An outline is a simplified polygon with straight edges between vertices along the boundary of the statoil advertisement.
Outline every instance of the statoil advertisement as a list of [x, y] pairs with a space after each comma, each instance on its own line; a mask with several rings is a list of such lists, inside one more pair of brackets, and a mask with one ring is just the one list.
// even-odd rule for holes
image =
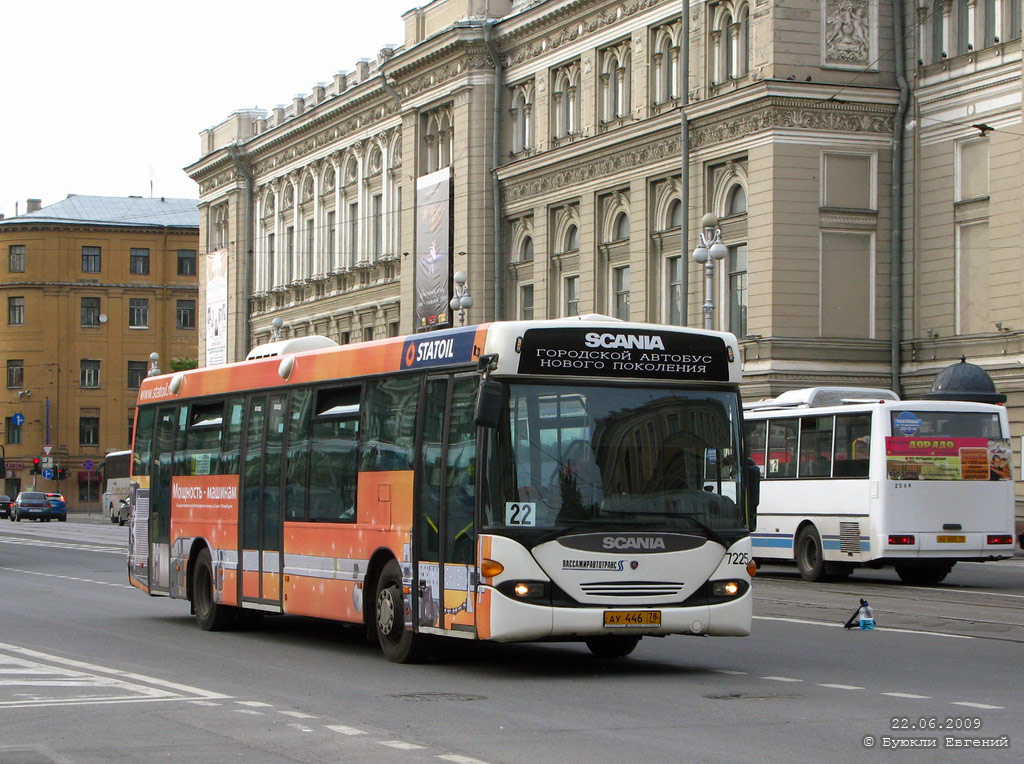
[[1012, 478], [1011, 463], [1012, 453], [1009, 441], [998, 439], [949, 437], [894, 437], [886, 437], [886, 457], [888, 478], [892, 480], [1008, 480]]

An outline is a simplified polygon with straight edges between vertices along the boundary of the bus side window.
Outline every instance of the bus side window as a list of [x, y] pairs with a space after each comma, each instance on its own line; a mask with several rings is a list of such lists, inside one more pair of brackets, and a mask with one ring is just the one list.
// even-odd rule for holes
[[789, 419], [771, 420], [769, 424], [767, 465], [767, 478], [795, 478], [797, 474], [797, 448], [799, 419]]
[[417, 376], [372, 381], [366, 384], [362, 440], [359, 463], [359, 471], [392, 471], [412, 469], [417, 407], [419, 402], [421, 377]]
[[287, 427], [287, 451], [285, 489], [285, 520], [306, 520], [307, 492], [308, 482], [307, 477], [310, 454], [310, 416], [313, 391], [309, 388], [293, 390], [289, 409]]
[[832, 455], [833, 415], [817, 417], [801, 417], [800, 458], [799, 478], [822, 478], [831, 476]]
[[308, 517], [310, 521], [330, 520], [348, 522], [356, 522], [357, 462], [359, 432], [360, 390], [358, 386], [318, 390], [314, 411], [308, 501]]
[[850, 478], [868, 478], [869, 466], [871, 418], [870, 412], [861, 414], [841, 415], [836, 416], [835, 450], [833, 475], [837, 477]]
[[745, 442], [750, 457], [757, 466], [762, 477], [766, 474], [766, 465], [765, 452], [767, 429], [767, 420], [756, 420], [744, 422], [744, 432]]
[[156, 411], [156, 407], [149, 407], [139, 409], [135, 434], [132, 473], [135, 476], [151, 475], [151, 469], [153, 424]]

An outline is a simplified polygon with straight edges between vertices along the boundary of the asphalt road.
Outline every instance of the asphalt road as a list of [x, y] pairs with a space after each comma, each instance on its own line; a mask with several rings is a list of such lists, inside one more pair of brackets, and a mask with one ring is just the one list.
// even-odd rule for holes
[[[683, 638], [645, 639], [630, 659], [600, 660], [573, 644], [521, 645], [455, 643], [421, 666], [391, 665], [353, 629], [310, 619], [271, 617], [256, 631], [205, 633], [194, 627], [186, 602], [148, 597], [126, 585], [124, 558], [127, 530], [99, 520], [72, 517], [68, 523], [0, 525], [0, 764], [147, 762], [438, 762], [506, 764], [661, 762], [921, 762], [918, 748], [888, 749], [897, 740], [937, 745], [930, 758], [954, 762], [1018, 762], [1024, 759], [1024, 674], [1020, 641], [1024, 641], [1024, 561], [959, 566], [939, 588], [904, 587], [887, 572], [859, 572], [843, 584], [806, 585], [790, 567], [765, 568], [755, 583], [755, 634], [745, 639]], [[880, 627], [871, 633], [840, 628], [863, 595], [872, 603]], [[950, 748], [947, 738], [1007, 740], [1010, 748]], [[921, 729], [938, 725], [970, 726], [959, 730]]]

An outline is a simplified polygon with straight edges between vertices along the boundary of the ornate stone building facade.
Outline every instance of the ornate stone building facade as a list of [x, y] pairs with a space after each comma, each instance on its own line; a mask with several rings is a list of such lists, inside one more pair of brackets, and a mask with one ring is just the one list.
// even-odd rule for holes
[[[230, 360], [269, 336], [272, 318], [282, 318], [287, 336], [318, 332], [345, 342], [416, 330], [417, 177], [451, 167], [451, 269], [467, 271], [474, 300], [469, 320], [602, 313], [638, 320], [701, 325], [704, 276], [690, 257], [704, 212], [716, 213], [730, 255], [719, 263], [714, 282], [715, 325], [740, 336], [750, 398], [821, 383], [896, 387], [907, 396], [926, 391], [936, 373], [962, 354], [987, 370], [1008, 398], [1017, 434], [1024, 434], [1024, 386], [1021, 376], [1024, 300], [1021, 276], [1021, 0], [921, 0], [921, 4], [872, 0], [807, 0], [781, 5], [758, 0], [437, 0], [405, 14], [406, 39], [271, 113], [241, 111], [203, 134], [202, 158], [188, 169], [200, 185], [204, 245], [227, 253]], [[688, 155], [688, 187], [680, 177], [685, 141]]]

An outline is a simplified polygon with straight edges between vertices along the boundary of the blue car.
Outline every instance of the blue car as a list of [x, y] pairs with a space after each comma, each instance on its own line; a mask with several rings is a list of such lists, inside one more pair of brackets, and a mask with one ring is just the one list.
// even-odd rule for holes
[[60, 521], [67, 521], [67, 507], [65, 499], [61, 493], [47, 493], [46, 498], [51, 508], [51, 517]]
[[51, 505], [45, 494], [41, 492], [26, 491], [18, 494], [12, 508], [11, 520], [18, 522], [25, 518], [48, 522], [52, 519], [52, 510]]

